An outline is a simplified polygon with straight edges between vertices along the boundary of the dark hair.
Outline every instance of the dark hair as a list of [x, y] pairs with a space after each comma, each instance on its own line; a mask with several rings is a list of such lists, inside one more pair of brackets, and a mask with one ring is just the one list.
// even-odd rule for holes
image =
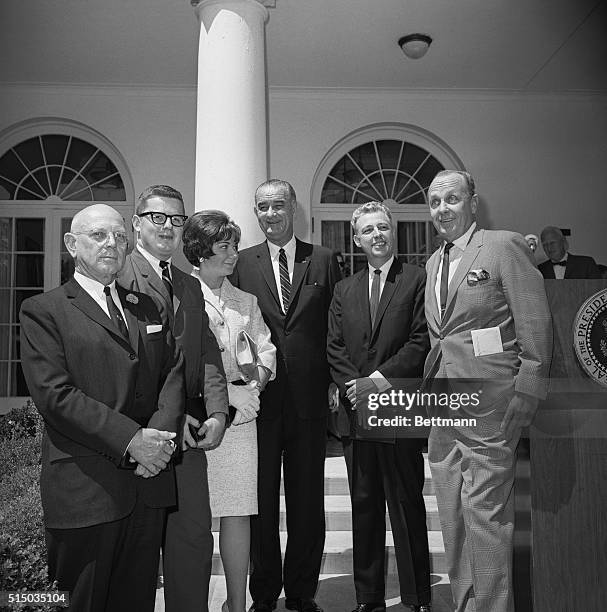
[[255, 202], [257, 202], [257, 195], [260, 189], [267, 187], [272, 187], [281, 189], [287, 192], [289, 198], [292, 203], [296, 203], [296, 194], [294, 189], [290, 183], [284, 180], [278, 179], [269, 179], [260, 184], [257, 188], [255, 192]]
[[217, 242], [234, 239], [237, 245], [240, 241], [241, 231], [238, 225], [225, 213], [219, 210], [205, 210], [197, 212], [188, 218], [184, 226], [182, 238], [184, 255], [193, 266], [198, 267], [201, 258], [207, 258], [213, 255], [212, 246]]
[[185, 209], [185, 207], [182, 194], [177, 190], [170, 186], [166, 185], [154, 185], [147, 188], [139, 195], [135, 209], [135, 214], [138, 215], [145, 211], [147, 200], [153, 197], [169, 198], [179, 200]]

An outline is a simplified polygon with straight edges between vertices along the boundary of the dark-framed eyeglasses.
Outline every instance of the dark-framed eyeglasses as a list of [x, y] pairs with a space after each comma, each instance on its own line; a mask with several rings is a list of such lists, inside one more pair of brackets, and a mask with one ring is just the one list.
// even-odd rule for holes
[[179, 214], [170, 215], [160, 212], [148, 211], [139, 214], [136, 216], [142, 217], [149, 216], [151, 221], [156, 225], [163, 226], [166, 222], [167, 219], [170, 219], [171, 225], [175, 227], [182, 227], [189, 216], [185, 215], [177, 215]]

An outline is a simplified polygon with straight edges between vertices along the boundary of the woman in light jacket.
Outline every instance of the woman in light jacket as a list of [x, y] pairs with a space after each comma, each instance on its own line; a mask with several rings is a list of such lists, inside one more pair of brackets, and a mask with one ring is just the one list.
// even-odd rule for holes
[[[188, 261], [196, 268], [192, 274], [200, 281], [210, 327], [217, 339], [220, 349], [228, 383], [229, 402], [234, 416], [221, 444], [217, 449], [207, 452], [209, 493], [212, 515], [220, 518], [220, 550], [227, 587], [227, 601], [223, 604], [222, 612], [244, 612], [250, 547], [250, 515], [257, 515], [257, 450], [256, 419], [259, 408], [259, 396], [268, 380], [274, 378], [276, 367], [276, 349], [270, 341], [270, 332], [263, 320], [256, 297], [233, 286], [226, 277], [231, 274], [238, 259], [238, 245], [241, 233], [239, 228], [223, 211], [208, 210], [198, 212], [188, 218], [183, 231], [183, 250]], [[237, 339], [244, 330], [253, 341], [258, 353], [256, 375], [247, 383], [237, 361]]]

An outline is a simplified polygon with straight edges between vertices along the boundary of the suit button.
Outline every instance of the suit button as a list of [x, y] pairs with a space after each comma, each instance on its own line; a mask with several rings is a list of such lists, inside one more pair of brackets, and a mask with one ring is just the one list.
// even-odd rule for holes
[[439, 336], [440, 341], [441, 340], [444, 340], [444, 335], [442, 332]]
[[219, 321], [219, 326], [223, 327], [225, 323], [223, 322], [225, 321]]
[[135, 360], [137, 357], [138, 356], [134, 353], [130, 353], [129, 355], [129, 359], [131, 360]]
[[220, 352], [224, 352], [225, 351], [225, 347], [221, 347], [219, 348]]

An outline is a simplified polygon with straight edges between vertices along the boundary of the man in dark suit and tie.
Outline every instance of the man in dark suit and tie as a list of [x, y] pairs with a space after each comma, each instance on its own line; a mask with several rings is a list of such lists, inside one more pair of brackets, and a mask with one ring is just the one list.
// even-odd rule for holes
[[[325, 536], [324, 505], [324, 466], [327, 424], [329, 375], [326, 354], [327, 314], [334, 286], [341, 276], [335, 255], [329, 249], [300, 241], [293, 236], [293, 218], [296, 207], [296, 196], [291, 184], [281, 180], [268, 180], [256, 189], [254, 211], [267, 241], [242, 251], [231, 282], [236, 286], [256, 296], [265, 321], [272, 333], [272, 342], [277, 348], [277, 378], [268, 384], [261, 398], [261, 407], [258, 419], [258, 496], [259, 514], [251, 521], [251, 552], [252, 570], [250, 585], [254, 612], [270, 612], [275, 606], [284, 583], [287, 609], [303, 612], [320, 612], [314, 598], [317, 587]], [[288, 530], [288, 537], [283, 570], [279, 534], [279, 506], [281, 463], [283, 468]]]
[[530, 248], [519, 233], [479, 229], [476, 223], [478, 200], [473, 179], [468, 172], [446, 170], [438, 173], [429, 187], [428, 198], [432, 220], [444, 243], [428, 260], [425, 306], [431, 344], [423, 375], [430, 381], [436, 379], [435, 388], [457, 393], [478, 393], [478, 406], [464, 410], [471, 423], [432, 426], [429, 439], [429, 460], [436, 492], [452, 591], [456, 612], [514, 612], [512, 569], [514, 510], [513, 488], [517, 445], [523, 428], [531, 422], [540, 400], [546, 397], [552, 348], [552, 325], [543, 281], [537, 269]]
[[387, 503], [394, 540], [402, 603], [414, 610], [425, 612], [430, 610], [430, 574], [425, 505], [423, 497], [424, 473], [421, 440], [404, 437], [373, 441], [358, 431], [355, 425], [357, 407], [360, 411], [367, 395], [392, 389], [391, 379], [421, 378], [425, 358], [429, 348], [428, 334], [423, 310], [425, 274], [422, 269], [401, 262], [394, 254], [395, 230], [390, 209], [377, 201], [357, 207], [352, 216], [354, 242], [367, 255], [368, 267], [336, 284], [330, 311], [327, 350], [331, 373], [351, 417], [353, 438], [351, 480], [354, 567], [354, 580], [358, 605], [354, 612], [385, 612], [385, 507]]
[[41, 492], [44, 514], [50, 581], [56, 580], [59, 590], [70, 591], [71, 611], [111, 611], [154, 610], [157, 569], [166, 507], [175, 503], [174, 472], [167, 467], [175, 447], [173, 440], [182, 427], [184, 403], [183, 358], [174, 341], [169, 326], [163, 323], [154, 302], [146, 295], [122, 289], [115, 281], [126, 256], [127, 236], [123, 219], [115, 209], [98, 203], [77, 213], [63, 241], [75, 262], [75, 275], [63, 286], [23, 302], [20, 314], [22, 363], [29, 391], [46, 424], [42, 456]]
[[549, 259], [537, 266], [545, 279], [596, 279], [601, 278], [601, 273], [593, 257], [568, 254], [568, 242], [560, 229], [550, 225], [542, 230], [540, 237], [543, 249]]
[[[156, 185], [147, 188], [139, 197], [133, 219], [137, 247], [127, 256], [119, 281], [124, 286], [145, 293], [153, 298], [164, 318], [168, 321], [185, 358], [186, 402], [186, 422], [184, 428], [184, 452], [175, 464], [177, 483], [177, 507], [169, 512], [163, 550], [163, 566], [165, 605], [167, 612], [205, 612], [208, 608], [208, 593], [212, 562], [213, 542], [205, 450], [211, 450], [221, 443], [228, 411], [228, 399], [224, 369], [216, 339], [209, 327], [199, 282], [172, 264], [171, 259], [180, 244], [186, 218], [182, 194], [170, 186]], [[195, 441], [190, 432], [190, 426], [196, 429], [201, 439]]]

